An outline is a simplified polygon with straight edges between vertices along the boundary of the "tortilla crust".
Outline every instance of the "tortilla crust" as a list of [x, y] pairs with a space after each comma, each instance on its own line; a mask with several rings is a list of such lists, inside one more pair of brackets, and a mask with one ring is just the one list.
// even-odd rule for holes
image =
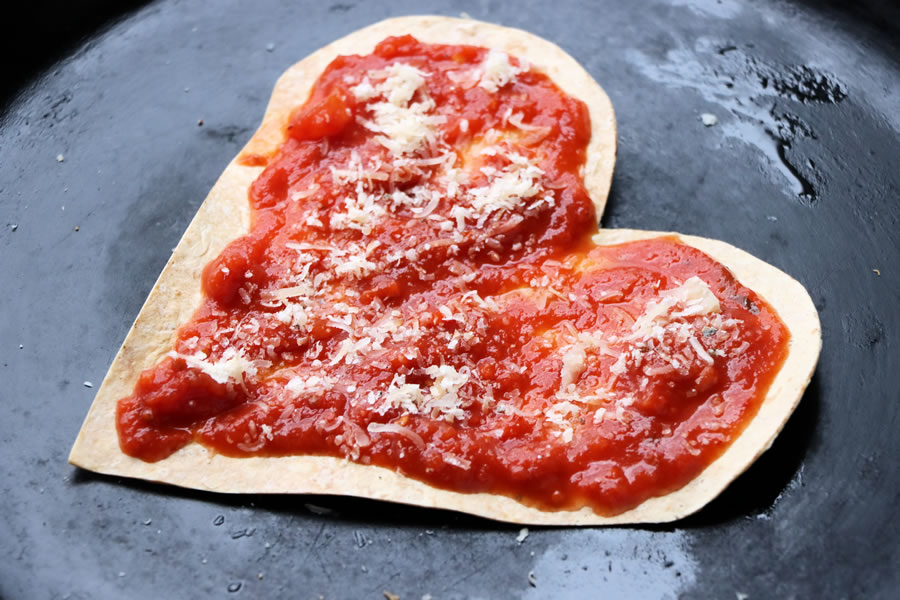
[[[141, 371], [156, 364], [173, 346], [178, 326], [189, 319], [202, 300], [200, 277], [203, 267], [234, 239], [248, 231], [250, 212], [246, 192], [263, 168], [239, 165], [236, 158], [230, 163], [205, 200], [158, 279], [98, 391], [68, 460], [74, 465], [101, 473], [144, 479], [189, 488], [226, 493], [280, 493], [345, 495], [458, 511], [514, 523], [556, 525], [599, 525], [671, 521], [685, 516], [704, 506], [767, 449], [801, 398], [815, 365], [821, 343], [817, 312], [804, 288], [783, 272], [725, 243], [681, 235], [683, 242], [698, 248], [730, 268], [741, 282], [758, 293], [774, 307], [791, 332], [790, 351], [759, 412], [740, 437], [696, 479], [677, 492], [646, 501], [634, 509], [613, 517], [596, 516], [589, 508], [567, 512], [546, 512], [521, 504], [512, 498], [487, 493], [467, 494], [438, 489], [383, 468], [332, 457], [308, 456], [232, 458], [212, 453], [200, 444], [190, 444], [164, 460], [151, 464], [125, 455], [119, 449], [115, 423], [116, 402], [131, 393]], [[432, 17], [409, 17], [381, 22], [333, 43], [293, 66], [278, 81], [262, 125], [241, 153], [268, 154], [280, 144], [289, 111], [304, 100], [321, 70], [338, 54], [367, 53], [385, 36], [409, 33], [428, 43], [464, 43], [503, 49], [544, 69], [564, 91], [589, 103], [593, 125], [589, 162], [583, 176], [600, 214], [609, 189], [615, 151], [615, 126], [611, 105], [603, 92], [573, 59], [552, 44], [527, 33], [473, 21]], [[597, 233], [595, 243], [612, 244], [666, 234], [622, 230]]]

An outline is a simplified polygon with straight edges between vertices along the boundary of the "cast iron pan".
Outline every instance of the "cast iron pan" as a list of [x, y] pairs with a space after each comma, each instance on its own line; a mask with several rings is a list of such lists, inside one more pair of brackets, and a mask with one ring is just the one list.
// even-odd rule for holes
[[[900, 75], [897, 9], [871, 2], [862, 10], [779, 1], [551, 3], [406, 1], [391, 6], [350, 2], [155, 2], [142, 6], [96, 0], [84, 3], [40, 2], [13, 12], [3, 28], [4, 103], [0, 120], [0, 449], [0, 596], [7, 598], [381, 598], [384, 590], [404, 598], [674, 598], [895, 598], [900, 586], [900, 521], [897, 517], [900, 450], [898, 220], [900, 216]], [[331, 40], [390, 15], [464, 12], [484, 20], [524, 28], [563, 45], [604, 85], [617, 110], [621, 147], [604, 226], [672, 230], [724, 239], [785, 270], [807, 286], [820, 312], [825, 340], [820, 364], [801, 405], [772, 449], [713, 503], [693, 517], [669, 526], [595, 529], [535, 529], [517, 544], [518, 528], [451, 513], [352, 499], [215, 495], [96, 475], [71, 468], [65, 459], [93, 396], [115, 352], [167, 258], [215, 179], [257, 126], [276, 78], [289, 65]], [[716, 115], [718, 124], [704, 127], [702, 113]]]

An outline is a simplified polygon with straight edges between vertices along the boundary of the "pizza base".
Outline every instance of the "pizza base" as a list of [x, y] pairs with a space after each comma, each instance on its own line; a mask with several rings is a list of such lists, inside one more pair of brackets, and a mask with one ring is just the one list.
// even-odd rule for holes
[[[693, 513], [715, 497], [771, 444], [800, 399], [815, 366], [821, 342], [817, 312], [804, 288], [788, 275], [738, 249], [721, 242], [679, 235], [685, 243], [699, 248], [732, 270], [740, 282], [767, 300], [791, 331], [789, 353], [759, 412], [740, 437], [694, 481], [676, 492], [646, 501], [634, 509], [612, 517], [600, 517], [587, 508], [576, 511], [547, 512], [526, 506], [508, 497], [485, 493], [467, 494], [438, 489], [378, 466], [363, 465], [332, 457], [310, 456], [232, 458], [210, 452], [202, 445], [192, 443], [161, 462], [148, 463], [121, 453], [115, 426], [116, 401], [131, 394], [140, 373], [160, 361], [173, 346], [178, 326], [190, 319], [203, 298], [200, 284], [202, 268], [249, 228], [250, 210], [246, 192], [263, 168], [239, 165], [236, 158], [229, 164], [198, 211], [161, 274], [104, 379], [68, 458], [72, 464], [88, 470], [222, 493], [281, 493], [346, 495], [464, 512], [496, 520], [527, 524], [564, 525], [601, 525], [671, 521]], [[586, 102], [591, 110], [592, 134], [584, 179], [600, 216], [608, 192], [615, 156], [615, 122], [608, 98], [590, 76], [557, 46], [524, 32], [473, 21], [436, 17], [408, 17], [380, 22], [332, 43], [290, 68], [278, 81], [261, 126], [242, 153], [268, 154], [276, 149], [283, 139], [283, 129], [291, 110], [304, 101], [318, 75], [337, 54], [368, 54], [382, 38], [409, 33], [424, 42], [469, 44], [502, 49], [544, 70], [565, 92]], [[613, 244], [665, 234], [621, 230], [599, 232], [594, 239], [597, 244]]]

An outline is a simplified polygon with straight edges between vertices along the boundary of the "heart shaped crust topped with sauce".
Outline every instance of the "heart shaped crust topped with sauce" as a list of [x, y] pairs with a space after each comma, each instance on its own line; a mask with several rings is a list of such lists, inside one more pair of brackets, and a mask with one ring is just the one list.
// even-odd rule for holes
[[86, 469], [220, 492], [344, 494], [456, 510], [519, 523], [592, 524], [669, 521], [701, 508], [768, 447], [798, 402], [815, 366], [821, 341], [815, 309], [801, 285], [780, 271], [726, 244], [676, 234], [597, 230], [615, 161], [615, 121], [609, 99], [587, 73], [557, 46], [529, 34], [474, 21], [429, 16], [386, 20], [326, 46], [287, 71], [277, 84], [261, 127], [216, 183], [160, 277], [103, 383], [69, 459]]

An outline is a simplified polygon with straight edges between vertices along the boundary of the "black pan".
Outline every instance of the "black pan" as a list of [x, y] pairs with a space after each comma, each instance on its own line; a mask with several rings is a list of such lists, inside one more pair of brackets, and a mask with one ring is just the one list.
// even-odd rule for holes
[[[350, 2], [193, 2], [165, 0], [139, 7], [98, 1], [27, 5], [3, 24], [3, 104], [0, 119], [0, 391], [0, 598], [380, 598], [385, 590], [404, 598], [674, 598], [896, 598], [900, 587], [900, 520], [897, 515], [900, 447], [900, 278], [897, 273], [900, 250], [900, 74], [897, 8], [872, 2], [857, 8], [770, 0], [744, 4], [732, 0], [581, 3], [416, 0], [387, 5]], [[727, 240], [792, 274], [807, 286], [822, 316], [824, 347], [819, 367], [800, 406], [773, 448], [719, 498], [695, 516], [670, 526], [596, 529], [536, 529], [520, 544], [517, 528], [452, 513], [350, 499], [213, 495], [89, 474], [70, 467], [65, 459], [94, 393], [106, 369], [174, 245], [220, 172], [257, 127], [275, 79], [289, 65], [333, 39], [389, 15], [464, 12], [481, 19], [524, 28], [561, 44], [603, 84], [617, 109], [621, 149], [604, 226], [672, 230]], [[703, 114], [715, 115], [717, 124], [704, 126]]]

